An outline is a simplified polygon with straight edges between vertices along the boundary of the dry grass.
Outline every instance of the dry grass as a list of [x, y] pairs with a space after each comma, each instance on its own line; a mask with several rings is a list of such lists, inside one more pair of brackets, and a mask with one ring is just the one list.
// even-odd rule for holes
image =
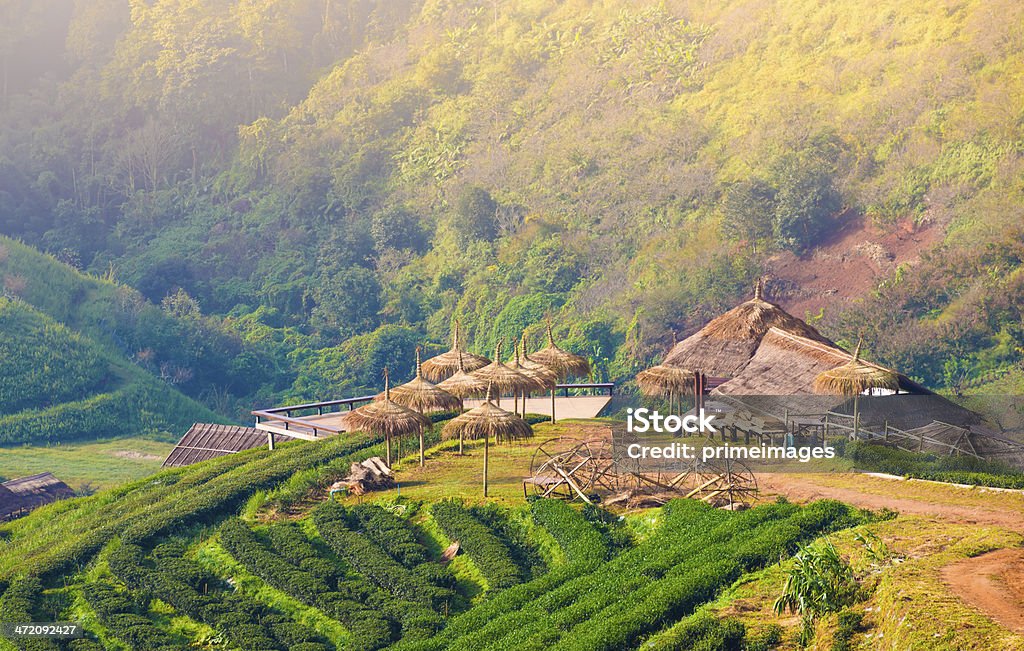
[[473, 440], [489, 438], [499, 442], [497, 443], [533, 438], [533, 428], [519, 416], [498, 407], [486, 400], [482, 405], [462, 414], [447, 422], [441, 432], [444, 440], [460, 439]]
[[641, 391], [645, 396], [654, 397], [679, 396], [693, 389], [694, 379], [694, 372], [685, 369], [661, 365], [657, 365], [637, 373], [636, 380]]
[[667, 356], [664, 363], [670, 366], [698, 370], [712, 376], [731, 377], [737, 374], [753, 356], [765, 334], [773, 328], [833, 347], [833, 343], [808, 324], [784, 311], [781, 307], [758, 298], [754, 298], [713, 319], [699, 331], [677, 344]]

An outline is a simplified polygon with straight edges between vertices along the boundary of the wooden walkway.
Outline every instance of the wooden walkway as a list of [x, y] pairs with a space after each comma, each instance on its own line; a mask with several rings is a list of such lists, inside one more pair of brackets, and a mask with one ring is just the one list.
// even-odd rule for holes
[[[345, 419], [348, 412], [343, 410], [321, 415], [292, 416], [286, 421], [265, 413], [260, 422], [255, 425], [256, 429], [264, 432], [311, 440], [326, 438], [348, 430]], [[583, 419], [597, 417], [611, 400], [611, 396], [604, 395], [594, 396], [556, 396], [555, 401], [556, 419]], [[551, 401], [549, 396], [541, 397], [537, 396], [527, 399], [527, 413], [539, 414], [547, 416], [551, 416]], [[507, 410], [512, 410], [514, 402], [511, 397], [504, 397], [500, 405]], [[482, 405], [482, 400], [465, 400], [467, 409]]]
[[[596, 418], [611, 400], [611, 396], [605, 395], [595, 396], [555, 396], [555, 413], [556, 419], [577, 419]], [[526, 412], [551, 416], [551, 401], [550, 396], [538, 397], [527, 398]], [[510, 397], [503, 397], [500, 406], [507, 410], [512, 410], [515, 401]], [[465, 402], [467, 409], [481, 405], [483, 400], [467, 399]]]

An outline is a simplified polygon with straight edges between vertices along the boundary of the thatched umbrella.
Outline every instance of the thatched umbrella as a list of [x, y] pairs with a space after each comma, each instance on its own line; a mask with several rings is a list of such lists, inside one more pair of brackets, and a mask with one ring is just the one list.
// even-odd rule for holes
[[488, 488], [489, 441], [492, 435], [498, 443], [504, 440], [516, 440], [533, 437], [533, 431], [530, 425], [517, 415], [502, 409], [491, 402], [491, 392], [489, 387], [485, 401], [482, 405], [460, 415], [448, 422], [442, 430], [442, 437], [448, 441], [457, 437], [473, 440], [484, 438], [483, 487], [483, 495], [487, 498]]
[[[559, 379], [565, 379], [571, 376], [587, 376], [590, 371], [590, 365], [586, 358], [566, 351], [557, 346], [554, 341], [550, 321], [547, 325], [548, 346], [534, 353], [530, 357], [532, 361], [542, 364], [555, 373]], [[555, 388], [551, 388], [551, 401], [552, 413], [551, 422], [555, 423]]]
[[[460, 397], [460, 411], [464, 411], [464, 399], [468, 397], [487, 394], [488, 386], [486, 382], [466, 372], [462, 360], [461, 350], [459, 356], [459, 370], [453, 375], [441, 382], [437, 386], [451, 394]], [[463, 440], [460, 435], [459, 444], [459, 454], [463, 455]]]
[[475, 377], [485, 382], [497, 392], [497, 403], [500, 407], [500, 397], [502, 392], [509, 391], [514, 392], [531, 388], [535, 386], [534, 381], [521, 373], [510, 368], [501, 361], [500, 354], [503, 339], [500, 339], [496, 347], [494, 361], [484, 367], [477, 370], [472, 373]]
[[636, 380], [642, 394], [651, 397], [668, 397], [671, 412], [673, 398], [680, 396], [685, 392], [692, 390], [695, 382], [695, 372], [688, 370], [662, 365], [657, 365], [637, 373]]
[[463, 351], [460, 335], [461, 324], [456, 320], [453, 338], [453, 346], [450, 350], [425, 361], [422, 366], [422, 372], [424, 377], [432, 382], [438, 383], [459, 371], [460, 353], [462, 358], [462, 365], [465, 371], [471, 372], [486, 366], [492, 361], [483, 356]]
[[858, 432], [859, 408], [859, 396], [866, 390], [878, 388], [896, 391], [900, 390], [900, 379], [896, 373], [887, 369], [866, 363], [860, 360], [860, 342], [858, 342], [851, 360], [841, 366], [821, 372], [814, 380], [812, 390], [820, 394], [848, 396], [854, 397], [854, 437]]
[[[462, 410], [462, 399], [448, 392], [422, 377], [421, 362], [421, 349], [417, 345], [416, 352], [416, 374], [413, 380], [391, 390], [391, 398], [397, 403], [421, 413], [455, 410]], [[425, 446], [423, 430], [419, 435], [419, 461], [422, 468], [425, 464]], [[383, 398], [379, 394], [376, 399]]]
[[383, 398], [372, 402], [348, 413], [345, 418], [346, 425], [351, 429], [365, 431], [384, 436], [386, 444], [386, 460], [389, 467], [391, 464], [391, 438], [401, 437], [418, 432], [431, 425], [431, 421], [425, 416], [391, 400], [388, 370], [384, 368], [385, 389]]
[[516, 346], [514, 357], [508, 366], [532, 380], [535, 386], [526, 388], [521, 392], [522, 398], [522, 415], [525, 419], [526, 411], [526, 398], [534, 390], [543, 390], [554, 389], [557, 383], [557, 375], [546, 366], [528, 359], [525, 353], [525, 335], [524, 333], [522, 347]]

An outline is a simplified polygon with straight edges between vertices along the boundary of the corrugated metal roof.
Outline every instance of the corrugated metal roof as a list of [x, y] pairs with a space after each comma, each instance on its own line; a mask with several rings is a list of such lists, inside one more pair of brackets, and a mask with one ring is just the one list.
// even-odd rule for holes
[[[267, 433], [253, 428], [227, 425], [196, 423], [184, 435], [163, 463], [163, 467], [177, 467], [190, 465], [198, 462], [263, 446], [268, 444]], [[279, 440], [292, 438], [281, 435], [275, 435]]]

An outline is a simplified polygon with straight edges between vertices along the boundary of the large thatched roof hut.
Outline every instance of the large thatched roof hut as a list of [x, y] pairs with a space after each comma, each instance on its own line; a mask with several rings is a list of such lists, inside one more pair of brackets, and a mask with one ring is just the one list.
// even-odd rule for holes
[[[753, 395], [770, 395], [774, 396], [814, 394], [813, 386], [816, 378], [822, 373], [849, 363], [855, 356], [827, 340], [809, 338], [773, 326], [765, 332], [750, 359], [733, 377], [713, 390], [714, 394]], [[899, 390], [911, 393], [931, 393], [905, 376], [894, 372], [899, 384]], [[861, 360], [862, 364], [887, 371], [885, 367]], [[840, 396], [836, 396], [836, 403], [845, 400]]]
[[763, 337], [773, 328], [833, 347], [836, 345], [823, 336], [814, 328], [802, 320], [789, 314], [779, 306], [764, 299], [763, 294], [763, 283], [757, 282], [754, 297], [712, 320], [699, 331], [675, 345], [664, 360], [665, 365], [693, 370], [712, 377], [729, 378], [736, 376], [748, 363], [754, 355]]

